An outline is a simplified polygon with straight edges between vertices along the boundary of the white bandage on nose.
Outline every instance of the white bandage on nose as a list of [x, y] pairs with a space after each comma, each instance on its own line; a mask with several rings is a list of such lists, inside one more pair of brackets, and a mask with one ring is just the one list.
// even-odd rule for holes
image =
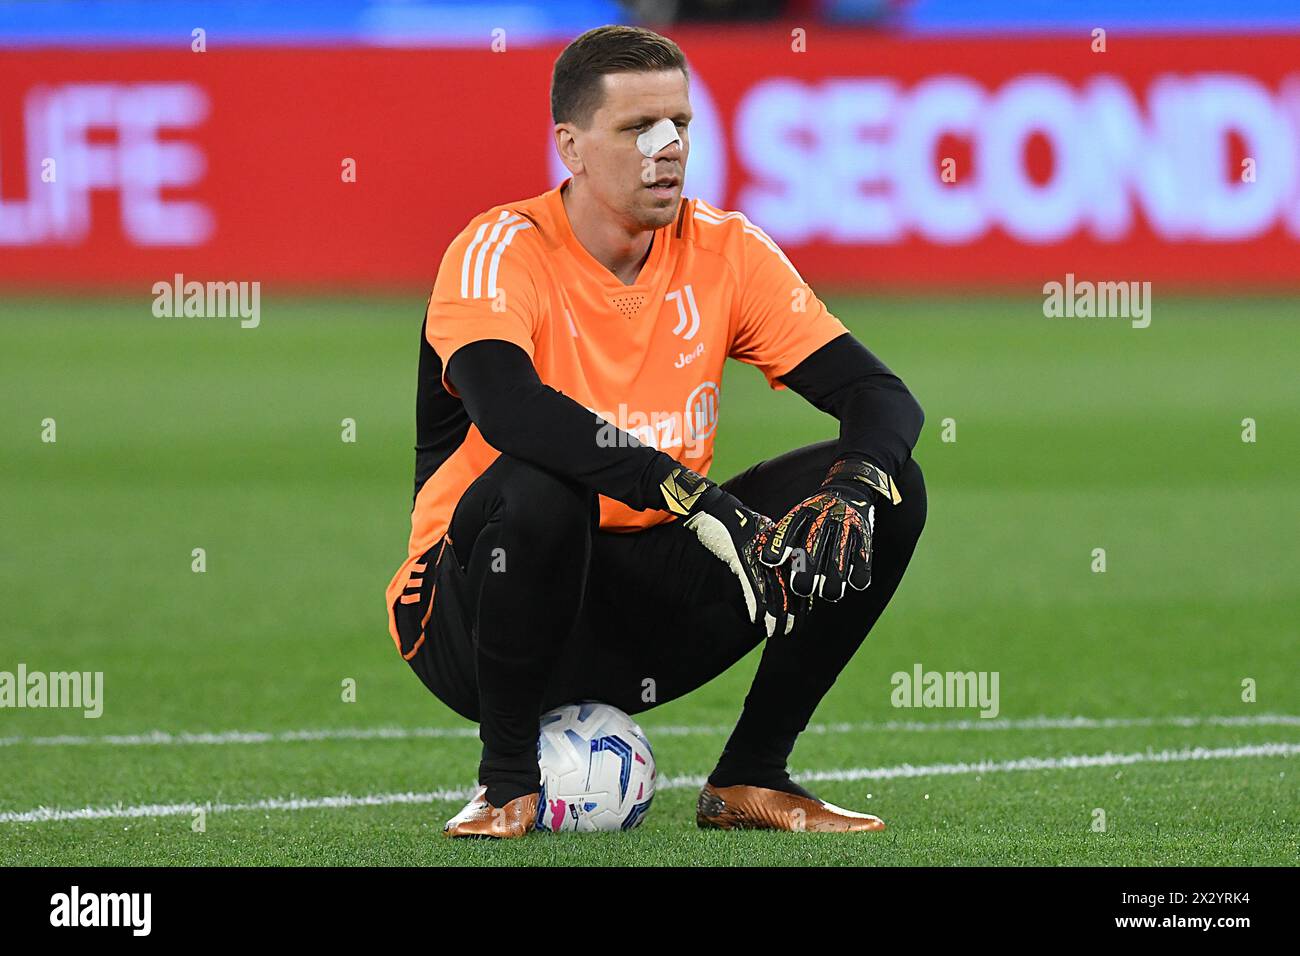
[[681, 144], [681, 139], [676, 129], [676, 125], [672, 119], [663, 118], [637, 137], [637, 145], [639, 150], [645, 157], [650, 158], [672, 143]]

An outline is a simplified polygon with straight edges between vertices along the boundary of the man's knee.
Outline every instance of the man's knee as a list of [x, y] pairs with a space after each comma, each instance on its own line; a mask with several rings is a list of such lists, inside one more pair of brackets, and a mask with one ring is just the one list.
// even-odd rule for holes
[[[512, 541], [546, 554], [581, 546], [599, 522], [598, 500], [595, 493], [573, 481], [561, 477], [521, 460], [503, 454], [467, 490], [465, 498], [471, 503], [461, 527], [453, 520], [453, 540], [461, 549], [469, 544], [464, 537], [476, 537], [483, 524], [497, 520]], [[477, 528], [465, 528], [472, 522]], [[462, 517], [459, 506], [457, 518]]]
[[[928, 507], [927, 494], [922, 470], [914, 458], [909, 458], [900, 471], [896, 479], [901, 500], [897, 506], [883, 506], [891, 526], [914, 543], [920, 536], [925, 524]], [[882, 509], [878, 505], [877, 511], [878, 519]]]

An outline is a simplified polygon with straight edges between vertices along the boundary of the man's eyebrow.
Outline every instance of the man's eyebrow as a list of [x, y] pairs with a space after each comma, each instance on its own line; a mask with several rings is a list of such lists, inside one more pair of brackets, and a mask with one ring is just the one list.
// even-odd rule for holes
[[[632, 127], [646, 123], [652, 123], [663, 117], [655, 115], [642, 115], [623, 121], [620, 125], [624, 127]], [[675, 121], [685, 120], [690, 121], [693, 117], [693, 113], [684, 111], [680, 111], [669, 118]]]

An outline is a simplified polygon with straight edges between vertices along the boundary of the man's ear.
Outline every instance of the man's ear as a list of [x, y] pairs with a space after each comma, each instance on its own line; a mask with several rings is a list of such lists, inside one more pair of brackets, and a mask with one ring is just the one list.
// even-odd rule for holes
[[556, 149], [563, 163], [570, 173], [576, 176], [584, 170], [584, 164], [578, 149], [575, 128], [570, 124], [563, 123], [555, 125], [554, 134]]

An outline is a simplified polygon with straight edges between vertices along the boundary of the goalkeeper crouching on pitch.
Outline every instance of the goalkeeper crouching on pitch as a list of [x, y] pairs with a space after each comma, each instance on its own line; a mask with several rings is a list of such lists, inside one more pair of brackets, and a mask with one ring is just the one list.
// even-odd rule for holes
[[[537, 736], [540, 713], [564, 703], [599, 699], [634, 714], [695, 691], [765, 641], [760, 663], [737, 724], [698, 799], [697, 822], [702, 827], [856, 832], [884, 828], [879, 818], [827, 804], [790, 779], [786, 764], [796, 739], [894, 595], [925, 523], [926, 497], [921, 471], [911, 456], [924, 416], [904, 384], [827, 310], [772, 239], [745, 217], [681, 195], [689, 150], [689, 69], [678, 45], [646, 29], [604, 26], [573, 40], [556, 61], [550, 98], [557, 151], [572, 176], [540, 196], [495, 207], [472, 219], [446, 251], [428, 305], [420, 342], [415, 495], [408, 555], [386, 591], [391, 633], [399, 652], [431, 692], [480, 728], [479, 792], [444, 829], [449, 836], [521, 837], [534, 827], [538, 810]], [[722, 371], [728, 356], [759, 368], [773, 388], [788, 388], [840, 421], [839, 439], [810, 444], [757, 464], [719, 484], [706, 477], [723, 402]]]

